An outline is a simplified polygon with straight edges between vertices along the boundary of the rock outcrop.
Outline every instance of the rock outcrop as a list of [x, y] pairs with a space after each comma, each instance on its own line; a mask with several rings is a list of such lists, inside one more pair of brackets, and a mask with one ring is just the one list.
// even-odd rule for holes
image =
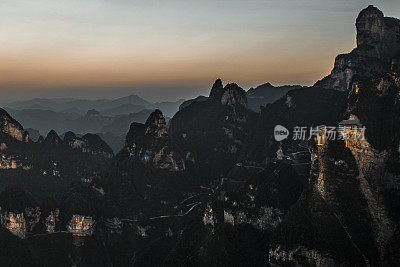
[[44, 144], [49, 147], [56, 147], [62, 144], [63, 141], [62, 140], [57, 133], [53, 130], [51, 130], [46, 137], [44, 141]]
[[67, 132], [65, 135], [64, 140], [70, 148], [77, 150], [83, 153], [88, 153], [94, 155], [101, 156], [107, 158], [113, 158], [113, 152], [111, 148], [97, 135], [91, 134], [87, 134], [81, 137], [77, 137], [73, 132]]
[[88, 216], [84, 216], [76, 214], [74, 214], [69, 223], [67, 227], [67, 231], [72, 234], [76, 236], [89, 236], [93, 235], [95, 222], [92, 217]]
[[185, 162], [180, 150], [175, 143], [169, 136], [167, 131], [165, 118], [160, 110], [155, 110], [148, 118], [145, 124], [137, 123], [132, 123], [129, 131], [126, 137], [126, 146], [124, 150], [128, 151], [130, 160], [142, 163], [146, 165], [150, 165], [155, 168], [172, 171], [181, 171], [185, 170]]
[[19, 141], [21, 141], [25, 140], [24, 136], [24, 132], [23, 128], [19, 122], [18, 122], [14, 119], [4, 110], [0, 108], [0, 133], [6, 134], [7, 135]]
[[23, 239], [26, 237], [27, 233], [31, 233], [36, 225], [39, 223], [41, 214], [39, 206], [30, 194], [24, 191], [17, 187], [7, 187], [0, 195], [0, 211], [1, 225], [8, 230], [13, 234]]
[[293, 140], [293, 131], [294, 127], [304, 127], [308, 130], [312, 127], [319, 125], [335, 125], [340, 119], [339, 114], [346, 110], [347, 102], [347, 96], [346, 92], [329, 89], [324, 90], [319, 87], [311, 87], [307, 88], [303, 88], [290, 91], [283, 97], [273, 103], [261, 108], [259, 119], [256, 124], [251, 130], [249, 136], [246, 141], [246, 147], [245, 151], [247, 159], [258, 162], [265, 160], [274, 159], [279, 148], [279, 143], [274, 140], [274, 126], [281, 125], [287, 128], [292, 134], [285, 140], [281, 144], [285, 154], [299, 152], [305, 150], [300, 146], [298, 141]]
[[369, 76], [383, 72], [397, 69], [398, 62], [398, 57], [396, 56], [400, 51], [400, 20], [396, 18], [384, 17], [383, 13], [378, 9], [372, 5], [361, 11], [356, 21], [357, 39], [357, 48], [348, 54], [341, 54], [336, 57], [334, 67], [330, 75], [317, 82], [316, 85], [321, 87], [339, 90], [348, 90], [354, 75]]
[[[82, 137], [78, 137], [71, 133], [66, 134], [67, 140], [62, 140], [55, 131], [50, 131], [46, 137], [47, 138], [39, 137], [37, 142], [33, 142], [20, 124], [7, 113], [1, 109], [2, 123], [0, 127], [0, 191], [10, 184], [16, 184], [29, 191], [38, 198], [50, 196], [60, 199], [67, 185], [73, 180], [85, 179], [89, 180], [96, 174], [107, 168], [111, 162], [113, 155], [111, 148], [102, 140], [97, 135], [87, 134]], [[46, 179], [50, 176], [61, 178], [59, 179]]]
[[182, 150], [184, 151], [186, 163], [194, 168], [200, 168], [209, 174], [200, 174], [199, 169], [195, 175], [201, 175], [204, 180], [209, 175], [216, 175], [218, 176], [232, 166], [235, 160], [239, 156], [249, 129], [257, 119], [257, 114], [252, 111], [247, 109], [247, 98], [244, 90], [235, 84], [229, 84], [224, 87], [221, 80], [217, 79], [212, 88], [208, 99], [200, 102], [194, 102], [185, 108], [180, 110], [171, 120], [169, 130], [172, 136]]
[[224, 87], [223, 86], [221, 79], [217, 79], [214, 84], [212, 88], [210, 93], [209, 100], [224, 105], [234, 107], [242, 107], [247, 108], [247, 101], [246, 92], [236, 84], [234, 83], [229, 84]]
[[361, 129], [352, 128], [352, 132], [342, 140], [319, 142], [312, 146], [310, 181], [309, 187], [275, 233], [273, 244], [270, 250], [270, 263], [279, 263], [298, 264], [305, 260], [307, 264], [325, 266], [329, 263], [353, 265], [397, 265], [400, 259], [392, 246], [400, 240], [397, 234], [399, 209], [395, 203], [400, 197], [398, 173], [399, 135], [400, 104], [399, 100], [400, 86], [399, 75], [391, 73], [384, 73], [371, 78], [354, 77], [350, 88], [348, 108], [344, 118], [354, 122], [365, 127], [365, 139]]

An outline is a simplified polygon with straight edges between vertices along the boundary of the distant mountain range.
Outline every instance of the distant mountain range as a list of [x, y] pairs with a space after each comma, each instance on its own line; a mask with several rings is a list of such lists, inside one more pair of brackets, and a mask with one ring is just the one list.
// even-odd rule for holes
[[[103, 102], [103, 106], [75, 105], [89, 100], [74, 100], [69, 113], [31, 108], [12, 111], [27, 120], [22, 123], [0, 107], [0, 266], [321, 266], [400, 266], [400, 59], [393, 49], [400, 52], [400, 20], [387, 18], [376, 7], [370, 6], [360, 12], [356, 25], [358, 43], [356, 57], [343, 62], [340, 55], [331, 74], [312, 87], [289, 86], [277, 87], [268, 84], [246, 91], [235, 83], [223, 84], [221, 79], [215, 80], [208, 97], [202, 96], [181, 103], [178, 111], [169, 121], [160, 110], [147, 107], [132, 97], [111, 101], [98, 100], [91, 103]], [[68, 131], [60, 136], [54, 130], [36, 140], [38, 133], [24, 124], [38, 124], [35, 115]], [[106, 110], [124, 110], [124, 105], [145, 106], [138, 112], [108, 116], [101, 113]], [[372, 57], [389, 55], [390, 69], [368, 77], [359, 75], [378, 70], [382, 59]], [[277, 140], [277, 125], [287, 128], [287, 139]], [[100, 135], [75, 133], [85, 131], [102, 131]], [[366, 59], [379, 65], [363, 65]], [[84, 108], [87, 112], [80, 114], [73, 112]], [[114, 154], [110, 146], [121, 148]], [[280, 98], [281, 92], [292, 89]], [[346, 75], [353, 73], [348, 83]]]
[[109, 116], [133, 113], [145, 108], [154, 109], [160, 108], [167, 116], [173, 116], [178, 109], [179, 105], [185, 101], [182, 99], [175, 102], [165, 102], [151, 103], [136, 95], [131, 95], [119, 98], [111, 100], [112, 99], [98, 99], [94, 100], [86, 99], [62, 98], [38, 98], [22, 101], [18, 101], [7, 103], [3, 103], [3, 105], [8, 107], [8, 110], [13, 109], [19, 110], [28, 109], [32, 109], [49, 110], [57, 112], [83, 114], [88, 111], [86, 110], [95, 109], [103, 113], [103, 115], [111, 115]]
[[[116, 152], [120, 150], [124, 144], [124, 138], [132, 122], [144, 123], [153, 110], [158, 109], [162, 111], [165, 116], [167, 121], [174, 116], [177, 111], [186, 107], [195, 102], [207, 101], [208, 97], [200, 96], [195, 99], [187, 100], [181, 99], [174, 102], [160, 102], [152, 103], [136, 95], [129, 95], [129, 96], [113, 99], [100, 99], [94, 100], [86, 99], [64, 98], [37, 98], [29, 100], [11, 102], [3, 104], [5, 109], [15, 118], [28, 128], [30, 133], [37, 139], [40, 135], [46, 136], [52, 129], [61, 135], [70, 130], [74, 131], [77, 135], [83, 135], [87, 133], [100, 134], [112, 148]], [[303, 87], [299, 85], [274, 86], [269, 83], [266, 83], [255, 88], [251, 88], [247, 91], [248, 107], [254, 111], [259, 112], [260, 106], [264, 106], [284, 96], [290, 90], [299, 89]]]

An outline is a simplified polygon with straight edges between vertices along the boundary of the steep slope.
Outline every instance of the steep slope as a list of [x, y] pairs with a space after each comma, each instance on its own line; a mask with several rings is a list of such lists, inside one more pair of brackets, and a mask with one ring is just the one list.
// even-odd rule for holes
[[371, 5], [360, 12], [356, 20], [357, 42], [357, 47], [351, 52], [347, 54], [341, 54], [336, 57], [334, 67], [330, 75], [317, 82], [316, 85], [321, 87], [339, 90], [348, 90], [351, 83], [352, 77], [356, 74], [363, 76], [369, 76], [386, 71], [390, 71], [393, 65], [394, 71], [398, 60], [398, 54], [400, 51], [400, 20], [396, 18], [387, 17], [376, 7]]
[[309, 181], [309, 187], [276, 231], [270, 251], [270, 261], [274, 263], [284, 263], [295, 264], [304, 263], [322, 266], [333, 264], [366, 265], [374, 265], [381, 264], [396, 265], [399, 261], [396, 245], [399, 241], [398, 232], [398, 204], [399, 199], [398, 160], [400, 107], [398, 99], [400, 82], [398, 74], [385, 73], [371, 78], [354, 78], [349, 95], [349, 102], [346, 115], [349, 120], [357, 120], [366, 127], [365, 138], [358, 134], [347, 139], [315, 144], [312, 153], [312, 166]]
[[55, 131], [50, 131], [45, 138], [39, 138], [37, 142], [31, 141], [27, 133], [23, 129], [21, 125], [5, 112], [1, 109], [3, 122], [0, 128], [0, 188], [2, 189], [11, 184], [19, 185], [33, 194], [38, 197], [52, 196], [58, 198], [60, 198], [67, 184], [72, 180], [87, 179], [106, 169], [110, 162], [113, 155], [112, 151], [107, 144], [95, 135], [88, 134], [79, 139], [72, 133], [67, 134], [67, 140], [62, 140]]
[[[260, 117], [256, 125], [252, 128], [248, 138], [246, 140], [246, 148], [243, 152], [243, 157], [248, 160], [260, 162], [276, 157], [276, 153], [280, 144], [285, 153], [303, 151], [305, 149], [299, 146], [300, 140], [293, 140], [293, 131], [294, 127], [306, 127], [307, 131], [306, 140], [309, 136], [309, 130], [311, 126], [315, 127], [319, 125], [333, 125], [341, 118], [340, 114], [345, 112], [347, 99], [347, 93], [334, 90], [324, 90], [318, 87], [311, 87], [289, 91], [284, 97], [269, 105], [261, 109]], [[287, 128], [290, 132], [289, 138], [279, 143], [274, 140], [274, 126], [281, 125]]]

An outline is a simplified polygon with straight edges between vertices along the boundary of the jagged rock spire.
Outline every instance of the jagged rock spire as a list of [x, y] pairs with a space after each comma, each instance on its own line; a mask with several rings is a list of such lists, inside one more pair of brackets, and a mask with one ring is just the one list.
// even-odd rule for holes
[[126, 137], [126, 148], [129, 153], [130, 159], [134, 162], [139, 162], [152, 165], [155, 169], [163, 169], [173, 171], [181, 171], [185, 169], [185, 163], [180, 150], [169, 136], [167, 132], [165, 119], [161, 111], [157, 109], [149, 116], [145, 124], [137, 123], [132, 123], [129, 131]]
[[223, 84], [221, 79], [217, 79], [212, 87], [209, 97], [210, 100], [214, 101], [219, 102], [224, 92]]
[[347, 54], [341, 54], [336, 57], [334, 67], [330, 75], [319, 81], [315, 85], [319, 87], [341, 90], [348, 90], [354, 75], [357, 75], [369, 77], [383, 72], [394, 71], [398, 70], [398, 60], [395, 55], [400, 52], [400, 19], [389, 17], [385, 17], [381, 10], [371, 5], [360, 12], [356, 20], [357, 46], [354, 50]]
[[162, 113], [159, 109], [157, 109], [153, 112], [152, 112], [146, 121], [145, 126], [146, 127], [145, 132], [146, 135], [152, 134], [158, 137], [162, 137], [163, 135], [167, 135], [166, 121]]
[[166, 122], [164, 117], [162, 113], [159, 109], [157, 109], [153, 112], [152, 112], [146, 121], [145, 126], [149, 127], [150, 126], [154, 126], [158, 128], [165, 128], [166, 126]]
[[209, 100], [218, 103], [225, 105], [232, 106], [240, 106], [247, 107], [247, 101], [246, 92], [235, 83], [228, 84], [224, 88], [221, 79], [217, 79], [214, 84], [212, 88], [210, 93]]
[[374, 56], [390, 64], [390, 59], [394, 54], [400, 50], [400, 40], [399, 36], [400, 32], [400, 20], [395, 18], [385, 17], [382, 11], [372, 5], [371, 5], [360, 12], [356, 20], [357, 40], [357, 47], [368, 51], [368, 56]]

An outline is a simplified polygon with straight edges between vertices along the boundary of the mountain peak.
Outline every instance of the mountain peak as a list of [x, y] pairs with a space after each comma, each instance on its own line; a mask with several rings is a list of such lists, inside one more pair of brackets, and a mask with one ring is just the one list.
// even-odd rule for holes
[[382, 11], [371, 4], [360, 12], [356, 20], [356, 41], [357, 47], [349, 53], [338, 55], [335, 59], [335, 63], [330, 75], [317, 82], [315, 85], [319, 87], [347, 91], [354, 75], [366, 76], [366, 77], [393, 70], [397, 71], [399, 59], [394, 56], [400, 51], [400, 19], [389, 17], [385, 17]]
[[218, 101], [219, 102], [222, 95], [224, 91], [223, 84], [221, 79], [217, 79], [214, 83], [211, 90], [209, 97], [209, 99]]
[[257, 88], [262, 87], [274, 87], [271, 83], [267, 82], [263, 84], [257, 87]]
[[227, 85], [226, 85], [224, 89], [224, 92], [221, 98], [221, 102], [223, 105], [232, 106], [240, 106], [247, 107], [247, 99], [245, 90], [244, 90], [235, 83], [231, 83]]
[[185, 165], [184, 160], [179, 149], [170, 137], [167, 132], [165, 119], [161, 111], [157, 109], [150, 114], [145, 124], [137, 123], [132, 123], [129, 131], [126, 137], [126, 149], [128, 150], [130, 159], [134, 161], [152, 165], [158, 169], [164, 169], [172, 171], [181, 171], [185, 169]]
[[71, 141], [76, 138], [75, 132], [74, 134], [72, 131], [69, 131], [65, 133], [64, 136], [64, 141], [68, 142]]
[[360, 12], [357, 18], [357, 20], [361, 19], [362, 17], [367, 16], [376, 15], [378, 17], [384, 17], [383, 12], [373, 5], [370, 5], [361, 11]]
[[155, 125], [156, 126], [159, 128], [163, 128], [167, 126], [166, 125], [165, 119], [162, 113], [159, 109], [157, 109], [153, 112], [152, 112], [146, 121], [145, 126]]
[[167, 134], [166, 123], [165, 119], [162, 113], [159, 109], [157, 109], [153, 112], [152, 112], [146, 121], [145, 126], [146, 128], [145, 133], [146, 135], [151, 134], [161, 137], [166, 134]]
[[233, 83], [227, 84], [224, 88], [221, 79], [217, 79], [214, 84], [212, 88], [210, 93], [209, 100], [215, 102], [219, 103], [223, 105], [232, 106], [238, 106], [236, 105], [247, 107], [247, 103], [246, 92], [240, 87], [235, 83]]
[[56, 145], [60, 144], [62, 141], [59, 136], [56, 132], [55, 130], [51, 130], [48, 134], [45, 139], [45, 143], [47, 144]]
[[400, 20], [394, 18], [384, 17], [383, 12], [374, 6], [371, 5], [361, 11], [356, 19], [357, 41], [357, 47], [361, 47], [364, 49], [378, 50], [378, 53], [372, 55], [382, 59], [385, 57], [389, 57], [399, 49], [399, 41], [398, 37], [400, 24]]

